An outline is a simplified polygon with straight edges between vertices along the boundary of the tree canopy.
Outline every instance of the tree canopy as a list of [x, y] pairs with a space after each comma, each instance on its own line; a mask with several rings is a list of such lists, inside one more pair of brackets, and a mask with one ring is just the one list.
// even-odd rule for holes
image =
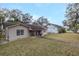
[[26, 23], [38, 24], [42, 26], [46, 26], [49, 22], [48, 19], [43, 16], [40, 16], [36, 21], [32, 22], [32, 20], [34, 20], [32, 15], [29, 13], [22, 13], [24, 12], [18, 9], [11, 9], [11, 10], [4, 8], [0, 8], [0, 30], [1, 28], [2, 27], [4, 22], [17, 22], [18, 21]]
[[68, 4], [66, 11], [65, 17], [66, 15], [67, 20], [64, 20], [63, 23], [64, 25], [69, 27], [69, 28], [75, 32], [77, 32], [77, 31], [79, 28], [77, 28], [77, 24], [79, 24], [79, 3], [71, 3], [73, 4]]
[[48, 19], [43, 16], [42, 16], [37, 19], [37, 23], [38, 23], [43, 26], [47, 26], [49, 22]]

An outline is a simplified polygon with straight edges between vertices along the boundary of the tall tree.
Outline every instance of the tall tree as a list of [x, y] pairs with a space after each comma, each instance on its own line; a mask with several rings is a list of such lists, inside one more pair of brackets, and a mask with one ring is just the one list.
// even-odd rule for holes
[[67, 26], [67, 20], [64, 20], [63, 23], [64, 26]]
[[5, 21], [6, 17], [8, 17], [9, 11], [8, 9], [4, 8], [0, 8], [0, 29], [4, 30], [3, 29], [3, 25]]
[[10, 18], [13, 18], [15, 22], [16, 21], [21, 21], [22, 20], [21, 15], [22, 17], [22, 11], [21, 11], [17, 9], [12, 9], [10, 12]]
[[33, 19], [31, 15], [29, 13], [25, 13], [24, 15], [23, 13], [23, 19], [22, 17], [23, 21], [23, 22], [27, 23], [31, 23]]
[[37, 21], [40, 25], [47, 26], [49, 22], [48, 23], [48, 19], [43, 16], [42, 16], [38, 18]]
[[[65, 14], [67, 19], [66, 22], [67, 24], [65, 25], [69, 26], [69, 28], [75, 32], [77, 32], [78, 28], [77, 29], [77, 24], [79, 24], [79, 3], [74, 3], [72, 4], [68, 4], [67, 11], [66, 9], [66, 14]], [[64, 22], [64, 24], [65, 24], [65, 23]]]

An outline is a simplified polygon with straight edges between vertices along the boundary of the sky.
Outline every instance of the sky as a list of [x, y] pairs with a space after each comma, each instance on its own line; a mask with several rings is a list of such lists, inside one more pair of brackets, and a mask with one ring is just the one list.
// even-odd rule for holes
[[24, 12], [22, 13], [30, 13], [30, 15], [32, 15], [34, 20], [35, 20], [41, 16], [43, 16], [47, 18], [49, 22], [54, 24], [61, 25], [62, 27], [62, 24], [63, 26], [62, 21], [65, 20], [65, 14], [64, 16], [67, 6], [67, 4], [63, 3], [0, 3], [0, 8], [14, 9], [18, 9], [22, 11]]

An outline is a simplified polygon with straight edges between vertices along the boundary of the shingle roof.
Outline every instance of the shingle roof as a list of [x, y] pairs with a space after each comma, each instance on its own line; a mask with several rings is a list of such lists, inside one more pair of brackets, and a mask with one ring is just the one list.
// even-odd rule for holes
[[52, 23], [48, 24], [48, 25], [52, 25], [58, 28], [62, 28], [64, 27], [54, 24], [50, 24]]
[[33, 30], [40, 30], [44, 29], [44, 27], [37, 25], [32, 24], [28, 24], [20, 22], [7, 22], [5, 23], [4, 24], [4, 28], [9, 27], [18, 26], [19, 25], [27, 27], [28, 29], [31, 28]]

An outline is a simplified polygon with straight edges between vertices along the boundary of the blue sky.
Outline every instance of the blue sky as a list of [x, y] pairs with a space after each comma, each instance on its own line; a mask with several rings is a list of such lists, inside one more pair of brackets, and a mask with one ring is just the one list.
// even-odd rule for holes
[[62, 25], [62, 21], [65, 19], [65, 15], [64, 15], [66, 10], [67, 4], [63, 3], [15, 3], [17, 4], [9, 3], [3, 3], [5, 4], [1, 3], [0, 4], [0, 8], [5, 8], [14, 9], [18, 9], [24, 12], [25, 13], [29, 13], [33, 16], [35, 16], [32, 18], [36, 19], [41, 16], [44, 16], [48, 18], [49, 22], [53, 23], [54, 24]]

